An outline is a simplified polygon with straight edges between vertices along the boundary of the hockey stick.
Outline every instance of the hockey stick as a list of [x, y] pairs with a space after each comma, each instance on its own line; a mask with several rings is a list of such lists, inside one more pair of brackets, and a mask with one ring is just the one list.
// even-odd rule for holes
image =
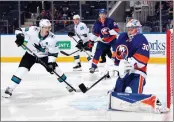
[[82, 83], [79, 85], [80, 90], [84, 93], [86, 93], [88, 91], [98, 83], [109, 75], [109, 72], [106, 73], [108, 74], [106, 74], [98, 80], [88, 88]]
[[69, 54], [63, 51], [60, 51], [61, 53], [67, 56], [69, 56], [81, 50], [77, 50]]
[[[88, 54], [84, 48], [81, 49], [90, 57], [94, 57], [92, 55]], [[72, 35], [73, 40], [77, 42], [78, 44], [78, 42]], [[80, 37], [80, 39], [81, 39], [81, 38]]]
[[[47, 68], [48, 67], [38, 56], [25, 45], [23, 43], [22, 47], [27, 49], [28, 51], [34, 55], [43, 66]], [[72, 91], [79, 92], [77, 90], [68, 83], [63, 79], [62, 79], [60, 75], [57, 74], [57, 72], [53, 71], [54, 73], [55, 74], [63, 81], [70, 87], [74, 90]]]

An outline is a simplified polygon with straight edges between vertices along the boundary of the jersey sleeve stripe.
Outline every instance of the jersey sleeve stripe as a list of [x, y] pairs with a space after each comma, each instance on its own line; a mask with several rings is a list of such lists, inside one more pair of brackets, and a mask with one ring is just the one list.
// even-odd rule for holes
[[112, 36], [108, 38], [103, 38], [101, 39], [105, 42], [110, 42], [117, 37], [116, 36], [115, 34], [114, 36]]
[[149, 58], [143, 55], [136, 53], [132, 56], [136, 59], [136, 60], [141, 62], [145, 64], [147, 64], [147, 63], [149, 59]]
[[114, 30], [118, 33], [121, 31], [117, 28], [112, 29]]
[[142, 93], [144, 80], [144, 77], [140, 75], [139, 80], [139, 82], [138, 93]]
[[101, 35], [99, 34], [93, 34], [98, 37]]

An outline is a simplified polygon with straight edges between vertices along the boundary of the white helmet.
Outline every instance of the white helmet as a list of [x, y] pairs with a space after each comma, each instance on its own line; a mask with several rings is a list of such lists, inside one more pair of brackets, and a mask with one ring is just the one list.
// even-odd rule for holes
[[39, 26], [42, 27], [50, 27], [51, 25], [50, 21], [47, 19], [41, 19], [39, 23]]
[[137, 20], [136, 19], [132, 19], [126, 24], [126, 28], [137, 28], [142, 27], [141, 23]]
[[73, 16], [73, 19], [80, 19], [80, 16], [77, 14]]

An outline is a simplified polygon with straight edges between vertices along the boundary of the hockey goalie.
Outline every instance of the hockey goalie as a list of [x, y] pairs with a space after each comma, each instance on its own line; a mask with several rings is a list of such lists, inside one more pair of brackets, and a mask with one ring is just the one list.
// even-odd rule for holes
[[162, 113], [167, 112], [170, 110], [167, 108], [162, 106], [161, 102], [159, 100], [156, 95], [150, 94], [143, 94], [143, 87], [145, 86], [146, 82], [146, 73], [148, 61], [150, 57], [149, 56], [149, 47], [148, 42], [146, 38], [142, 33], [141, 35], [141, 28], [142, 26], [139, 21], [135, 19], [132, 19], [126, 24], [127, 32], [123, 33], [120, 34], [117, 41], [116, 45], [116, 49], [115, 66], [118, 72], [118, 78], [115, 85], [114, 89], [109, 92], [109, 109], [113, 110], [126, 111], [148, 111], [158, 113]]

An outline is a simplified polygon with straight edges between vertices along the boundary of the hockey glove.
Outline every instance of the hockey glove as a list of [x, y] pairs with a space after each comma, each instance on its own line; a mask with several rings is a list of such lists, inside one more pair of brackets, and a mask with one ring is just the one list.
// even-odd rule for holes
[[75, 46], [82, 51], [84, 47], [83, 42], [82, 40], [79, 40], [78, 44]]
[[71, 37], [76, 35], [72, 32], [68, 32], [68, 36]]
[[52, 74], [53, 74], [54, 69], [55, 71], [56, 63], [54, 62], [50, 62], [49, 64], [48, 62], [47, 71]]
[[89, 40], [88, 43], [88, 45], [87, 45], [89, 49], [93, 47], [94, 45], [94, 41]]
[[124, 59], [121, 59], [119, 63], [119, 65], [118, 69], [120, 78], [124, 78], [127, 73], [131, 74], [130, 73], [130, 71], [133, 71], [134, 67], [134, 65], [128, 61]]
[[21, 34], [17, 34], [16, 37], [16, 41], [15, 42], [18, 46], [18, 47], [22, 45], [24, 43], [24, 39], [25, 37], [23, 33], [19, 33]]

